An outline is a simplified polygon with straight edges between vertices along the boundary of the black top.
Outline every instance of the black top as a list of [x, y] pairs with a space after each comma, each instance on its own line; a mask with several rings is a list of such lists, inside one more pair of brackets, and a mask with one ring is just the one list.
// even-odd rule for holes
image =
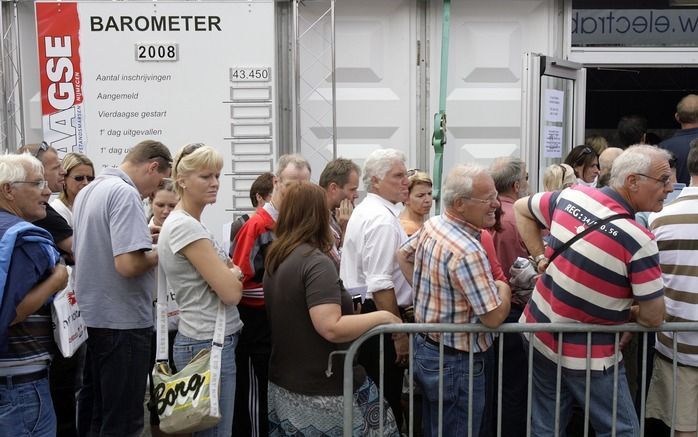
[[[48, 203], [46, 206], [46, 218], [33, 222], [33, 224], [44, 229], [50, 233], [55, 243], [57, 244], [70, 237], [73, 235], [73, 230], [64, 218], [53, 208]], [[58, 247], [59, 252], [63, 255], [67, 254]]]

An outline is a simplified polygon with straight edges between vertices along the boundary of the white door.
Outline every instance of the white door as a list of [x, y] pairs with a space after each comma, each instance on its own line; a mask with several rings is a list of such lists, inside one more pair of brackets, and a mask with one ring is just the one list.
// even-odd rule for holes
[[[444, 149], [444, 176], [455, 164], [472, 163], [488, 166], [494, 158], [511, 155], [527, 159], [521, 148], [522, 128], [521, 106], [522, 87], [526, 77], [522, 77], [521, 61], [526, 52], [542, 52], [563, 56], [563, 26], [562, 0], [459, 0], [452, 1], [446, 111], [448, 118], [448, 141]], [[430, 22], [430, 114], [438, 113], [442, 1], [429, 2]]]
[[532, 191], [542, 191], [543, 170], [549, 165], [560, 163], [574, 146], [584, 143], [584, 129], [586, 82], [586, 71], [581, 64], [535, 53], [526, 53], [523, 62], [522, 107], [522, 155], [529, 164], [529, 180]]
[[[351, 159], [361, 167], [367, 155], [377, 148], [395, 148], [404, 152], [410, 165], [415, 164], [416, 146], [416, 61], [416, 8], [414, 0], [355, 0], [336, 2], [335, 42], [336, 112], [337, 156]], [[330, 41], [332, 29], [328, 13], [328, 2], [304, 2], [301, 6], [299, 24], [300, 43], [298, 68], [301, 74], [299, 89], [301, 108], [299, 112], [301, 140], [296, 148], [313, 166], [313, 180], [317, 179], [328, 161], [333, 159], [332, 126], [331, 52]]]

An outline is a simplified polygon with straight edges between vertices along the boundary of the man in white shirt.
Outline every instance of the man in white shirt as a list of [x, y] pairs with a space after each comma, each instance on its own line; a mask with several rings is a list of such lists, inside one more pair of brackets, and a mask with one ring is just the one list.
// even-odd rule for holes
[[[368, 193], [366, 198], [354, 210], [349, 220], [344, 238], [340, 274], [345, 286], [350, 294], [364, 297], [362, 308], [363, 313], [379, 310], [388, 310], [399, 316], [408, 307], [412, 306], [412, 290], [399, 268], [396, 256], [397, 249], [408, 239], [397, 218], [402, 209], [401, 203], [407, 199], [409, 182], [406, 175], [405, 158], [402, 152], [392, 149], [380, 149], [371, 153], [364, 162], [363, 181]], [[401, 367], [407, 364], [409, 350], [407, 334], [402, 333], [385, 338], [384, 359], [384, 394], [398, 421], [400, 420], [400, 396], [403, 373]], [[359, 354], [359, 360], [375, 383], [380, 384], [379, 361], [379, 337], [373, 337], [363, 345]]]

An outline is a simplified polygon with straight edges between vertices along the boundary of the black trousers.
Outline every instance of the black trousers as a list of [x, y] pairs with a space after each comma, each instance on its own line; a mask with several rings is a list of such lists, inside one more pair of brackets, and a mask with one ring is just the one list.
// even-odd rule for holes
[[[508, 333], [496, 338], [492, 346], [488, 351], [490, 356], [486, 370], [486, 393], [487, 397], [486, 408], [480, 437], [496, 436], [497, 404], [497, 387], [501, 384], [502, 392], [502, 436], [513, 437], [525, 437], [526, 431], [527, 398], [528, 384], [528, 359], [527, 348], [521, 333]], [[504, 323], [517, 323], [523, 310], [512, 306], [510, 313]], [[503, 338], [504, 343], [503, 350], [502, 375], [502, 380], [498, 382], [499, 345]]]
[[268, 414], [267, 397], [268, 369], [271, 349], [270, 340], [270, 329], [265, 308], [260, 309], [238, 306], [240, 317], [244, 324], [235, 353], [236, 357], [236, 389], [233, 425], [233, 436], [241, 436], [260, 437], [268, 435]]
[[[392, 338], [390, 334], [384, 334], [384, 352], [383, 356], [384, 362], [384, 397], [389, 404], [397, 421], [399, 427], [402, 416], [400, 403], [404, 368], [395, 365], [396, 355]], [[359, 351], [358, 361], [365, 369], [369, 377], [380, 387], [379, 356], [380, 358], [380, 336], [374, 336], [365, 342], [361, 347]], [[375, 312], [377, 309], [372, 299], [366, 299], [362, 306], [362, 313], [368, 313]]]

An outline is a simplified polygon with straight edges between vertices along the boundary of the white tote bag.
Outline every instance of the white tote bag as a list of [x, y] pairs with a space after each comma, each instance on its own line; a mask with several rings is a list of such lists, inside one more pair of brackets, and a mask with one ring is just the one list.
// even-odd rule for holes
[[55, 295], [52, 305], [52, 316], [54, 336], [55, 341], [62, 355], [67, 358], [72, 356], [87, 339], [88, 335], [86, 324], [81, 314], [74, 291], [68, 287]]

